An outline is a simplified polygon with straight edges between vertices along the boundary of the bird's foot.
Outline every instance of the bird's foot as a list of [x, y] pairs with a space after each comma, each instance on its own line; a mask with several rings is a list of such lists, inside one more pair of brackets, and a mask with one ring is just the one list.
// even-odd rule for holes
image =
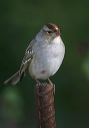
[[40, 86], [41, 84], [42, 83], [38, 80], [36, 80], [37, 86]]
[[45, 82], [43, 83], [38, 80], [36, 80], [37, 84], [37, 86], [45, 86], [49, 83]]

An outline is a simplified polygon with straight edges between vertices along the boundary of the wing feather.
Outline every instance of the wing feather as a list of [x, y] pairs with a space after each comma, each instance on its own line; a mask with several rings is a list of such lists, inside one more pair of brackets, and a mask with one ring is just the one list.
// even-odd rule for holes
[[27, 48], [25, 52], [25, 54], [22, 61], [19, 72], [21, 76], [22, 73], [23, 75], [23, 71], [25, 73], [33, 57], [33, 49], [32, 48], [35, 41], [33, 40], [32, 40]]

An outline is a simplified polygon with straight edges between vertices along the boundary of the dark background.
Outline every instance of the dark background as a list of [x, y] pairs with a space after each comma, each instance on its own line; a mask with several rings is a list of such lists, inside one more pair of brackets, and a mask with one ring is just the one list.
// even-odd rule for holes
[[66, 52], [64, 60], [62, 65], [60, 69], [55, 76], [50, 79], [55, 83], [56, 87], [56, 92], [55, 99], [57, 128], [89, 128], [89, 0], [73, 0], [75, 1], [67, 0], [44, 0], [46, 1], [38, 0], [39, 1], [33, 0], [1, 0], [0, 3], [0, 128], [36, 128], [35, 107], [35, 95], [34, 91], [35, 83], [29, 76], [25, 77], [22, 82], [15, 86], [7, 85], [3, 85], [3, 81], [11, 75], [18, 70], [26, 48], [28, 45], [28, 41], [30, 41], [45, 23], [52, 22], [58, 24], [61, 28], [61, 35], [63, 40], [66, 47]]

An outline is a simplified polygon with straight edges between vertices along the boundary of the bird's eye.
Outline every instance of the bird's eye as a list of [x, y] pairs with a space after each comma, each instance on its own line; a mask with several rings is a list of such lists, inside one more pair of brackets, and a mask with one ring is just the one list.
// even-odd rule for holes
[[51, 31], [47, 31], [48, 34], [54, 33]]

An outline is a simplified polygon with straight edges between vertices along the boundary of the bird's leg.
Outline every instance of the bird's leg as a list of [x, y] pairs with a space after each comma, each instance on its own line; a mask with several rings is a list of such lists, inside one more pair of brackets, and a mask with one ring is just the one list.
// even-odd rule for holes
[[54, 95], [55, 93], [55, 84], [51, 83], [53, 82], [48, 78], [48, 80], [49, 84], [53, 86], [54, 90]]
[[52, 81], [48, 78], [48, 80], [49, 84], [53, 85]]

